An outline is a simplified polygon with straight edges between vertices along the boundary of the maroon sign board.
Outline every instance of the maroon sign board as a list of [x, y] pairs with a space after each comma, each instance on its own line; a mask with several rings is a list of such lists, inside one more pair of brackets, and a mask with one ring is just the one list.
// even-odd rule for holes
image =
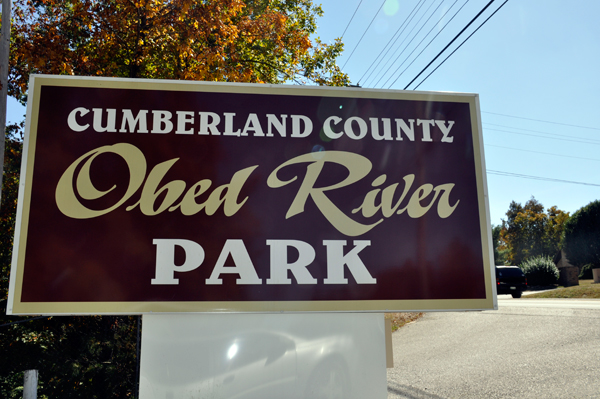
[[413, 310], [493, 309], [496, 305], [482, 138], [477, 95], [319, 87], [71, 77], [38, 75], [31, 77], [8, 310], [12, 314], [128, 314], [154, 312], [402, 311]]

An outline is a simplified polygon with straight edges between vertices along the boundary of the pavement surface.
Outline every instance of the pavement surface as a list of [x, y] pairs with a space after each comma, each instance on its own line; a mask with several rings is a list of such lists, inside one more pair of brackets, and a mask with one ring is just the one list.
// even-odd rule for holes
[[431, 399], [474, 398], [600, 398], [600, 300], [546, 299], [518, 299], [499, 297], [498, 311], [428, 313], [421, 319], [402, 328], [393, 334], [394, 368], [388, 370], [388, 398]]

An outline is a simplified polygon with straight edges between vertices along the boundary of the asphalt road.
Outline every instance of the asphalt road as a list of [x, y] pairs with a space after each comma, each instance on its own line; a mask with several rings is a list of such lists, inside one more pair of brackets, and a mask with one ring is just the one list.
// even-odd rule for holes
[[514, 299], [500, 295], [498, 311], [428, 313], [421, 319], [402, 328], [393, 334], [394, 368], [388, 370], [388, 398], [432, 399], [467, 398], [600, 398], [600, 300], [574, 300]]

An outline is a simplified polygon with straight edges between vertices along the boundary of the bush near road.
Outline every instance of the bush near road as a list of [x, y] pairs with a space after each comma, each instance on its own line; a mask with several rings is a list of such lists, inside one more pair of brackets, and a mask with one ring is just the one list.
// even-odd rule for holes
[[546, 256], [536, 256], [538, 257], [531, 258], [523, 262], [520, 266], [527, 278], [527, 283], [532, 286], [544, 286], [556, 284], [558, 282], [560, 274], [558, 269], [550, 257]]
[[600, 284], [593, 283], [593, 280], [580, 280], [578, 286], [564, 287], [560, 287], [556, 289], [535, 294], [531, 294], [523, 297], [524, 298], [571, 298], [600, 299]]

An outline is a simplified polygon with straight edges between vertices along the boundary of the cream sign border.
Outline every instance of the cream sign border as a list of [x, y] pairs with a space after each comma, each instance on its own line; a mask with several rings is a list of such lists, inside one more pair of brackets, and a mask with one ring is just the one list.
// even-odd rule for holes
[[[495, 278], [484, 154], [478, 94], [421, 92], [283, 85], [245, 84], [112, 78], [95, 78], [42, 75], [32, 75], [30, 81], [17, 214], [7, 314], [42, 314], [46, 315], [63, 314], [131, 314], [177, 312], [311, 312], [319, 311], [348, 312], [433, 311], [497, 309], [497, 299], [495, 291]], [[32, 186], [28, 183], [32, 180], [41, 90], [43, 86], [77, 87], [161, 91], [205, 92], [260, 94], [383, 99], [417, 101], [436, 101], [468, 103], [471, 117], [478, 199], [486, 298], [480, 299], [325, 301], [289, 301], [175, 302], [21, 302], [25, 255]]]

